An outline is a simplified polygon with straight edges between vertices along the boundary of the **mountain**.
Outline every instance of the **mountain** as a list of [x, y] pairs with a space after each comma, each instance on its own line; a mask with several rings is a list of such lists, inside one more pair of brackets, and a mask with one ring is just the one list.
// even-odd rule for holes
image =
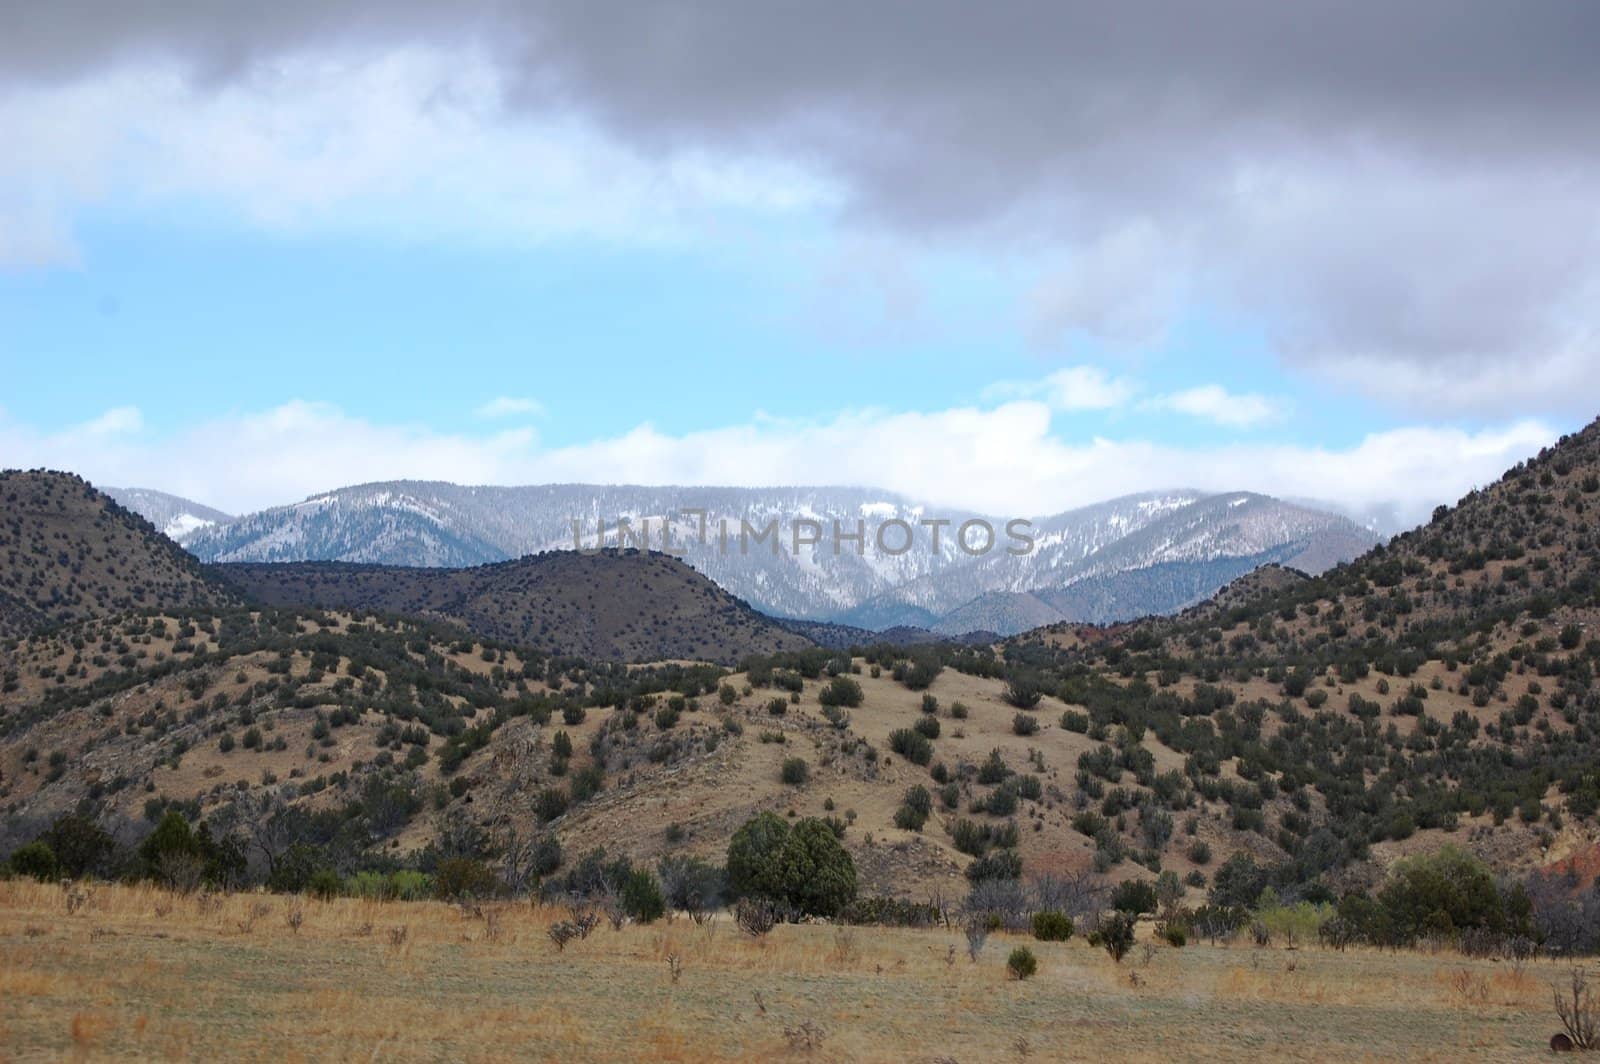
[[[772, 616], [838, 623], [871, 630], [913, 626], [958, 635], [967, 625], [1008, 634], [1062, 618], [1104, 620], [1176, 611], [1216, 589], [1254, 560], [1284, 562], [1317, 572], [1376, 543], [1374, 534], [1337, 515], [1248, 493], [1208, 495], [1188, 490], [1134, 495], [1032, 521], [1033, 549], [1014, 556], [1004, 519], [984, 518], [995, 534], [991, 550], [969, 555], [956, 540], [959, 527], [981, 515], [937, 508], [881, 490], [852, 488], [703, 488], [572, 485], [477, 487], [407, 480], [346, 488], [192, 532], [182, 542], [201, 559], [214, 562], [330, 560], [416, 566], [466, 567], [544, 552], [596, 546], [602, 525], [607, 545], [641, 545], [637, 538], [624, 540], [617, 525], [625, 519], [635, 535], [648, 528], [647, 546], [676, 554], [725, 589]], [[893, 553], [832, 535], [862, 532], [870, 542], [883, 530], [891, 550], [902, 546], [901, 521], [913, 534], [908, 551]], [[1118, 576], [1168, 563], [1191, 564], [1185, 580]], [[814, 522], [822, 541], [813, 546], [798, 541], [802, 522]], [[1093, 581], [1094, 594], [1055, 594], [1083, 581]], [[925, 521], [946, 520], [937, 544]], [[974, 528], [969, 545], [977, 549], [984, 533]], [[1194, 563], [1219, 562], [1214, 571]]]
[[[1280, 900], [1373, 899], [1396, 860], [1456, 845], [1509, 882], [1525, 882], [1540, 935], [1562, 915], [1529, 872], [1593, 850], [1600, 804], [1600, 422], [1436, 514], [1430, 523], [1319, 575], [1261, 565], [1181, 614], [1101, 627], [1061, 624], [991, 643], [878, 647], [850, 661], [754, 614], [682, 563], [656, 555], [559, 553], [456, 571], [321, 563], [215, 565], [204, 571], [257, 603], [155, 618], [137, 610], [67, 622], [8, 645], [0, 694], [0, 854], [72, 810], [132, 843], [153, 828], [149, 810], [178, 809], [249, 850], [248, 886], [295, 844], [309, 869], [432, 868], [445, 848], [479, 859], [510, 888], [527, 888], [534, 851], [548, 885], [586, 869], [593, 850], [654, 866], [664, 855], [723, 860], [732, 833], [755, 811], [836, 817], [865, 894], [949, 898], [967, 869], [1018, 869], [1102, 887], [1173, 872], [1188, 904], [1251, 905], [1269, 883]], [[1145, 570], [1094, 569], [1105, 546], [1080, 557], [1074, 595], [1138, 572], [1175, 598], [1223, 575], [1212, 555], [1225, 540], [1243, 565], [1275, 551], [1297, 560], [1320, 527], [1262, 499], [1153, 507]], [[700, 663], [627, 664], [541, 653], [523, 640], [627, 654], [738, 654], [737, 641], [780, 648], [728, 671]], [[137, 528], [160, 545], [150, 526], [72, 480], [29, 506]], [[72, 551], [40, 550], [30, 574], [40, 586], [65, 586], [77, 562]], [[992, 612], [1040, 608], [1045, 591], [994, 591]], [[1357, 943], [1384, 944], [1367, 933], [1370, 906], [1339, 905]], [[861, 631], [815, 625], [816, 638], [857, 640]], [[83, 537], [70, 521], [36, 536]], [[1421, 915], [1428, 934], [1455, 926]]]
[[110, 499], [76, 475], [46, 471], [0, 471], [0, 500], [4, 500], [4, 518], [0, 522], [0, 637], [19, 635], [64, 623], [140, 609], [188, 608], [223, 605], [232, 600], [228, 593], [207, 582], [194, 558], [160, 535], [147, 520]]
[[139, 514], [170, 538], [181, 542], [202, 528], [233, 521], [233, 517], [220, 511], [181, 497], [152, 489], [107, 487], [100, 489], [125, 508]]
[[476, 635], [555, 655], [628, 662], [679, 659], [733, 663], [747, 655], [805, 648], [811, 642], [762, 616], [676, 559], [656, 553], [608, 550], [600, 553], [554, 552], [511, 561], [461, 569], [382, 566], [345, 563], [235, 563], [210, 566], [209, 572], [250, 602], [266, 606], [399, 614], [456, 623]]

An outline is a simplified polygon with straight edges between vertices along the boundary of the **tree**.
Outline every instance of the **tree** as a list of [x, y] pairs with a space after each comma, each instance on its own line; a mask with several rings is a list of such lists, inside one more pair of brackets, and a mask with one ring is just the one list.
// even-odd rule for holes
[[1504, 904], [1486, 864], [1454, 846], [1446, 846], [1431, 855], [1421, 855], [1397, 861], [1378, 897], [1403, 941], [1431, 932], [1449, 932], [1475, 926], [1498, 932], [1506, 930]]
[[759, 814], [740, 827], [730, 841], [727, 860], [727, 884], [734, 895], [781, 898], [782, 891], [776, 865], [777, 857], [790, 831], [788, 823], [776, 814], [768, 811]]
[[629, 917], [640, 923], [648, 924], [661, 917], [665, 911], [665, 901], [661, 888], [653, 874], [646, 868], [634, 868], [629, 873], [622, 886], [622, 907]]
[[1224, 907], [1253, 907], [1268, 882], [1267, 872], [1247, 853], [1240, 851], [1230, 856], [1218, 869], [1214, 876], [1209, 898], [1211, 904]]
[[785, 899], [802, 912], [811, 915], [834, 916], [855, 897], [857, 885], [856, 871], [852, 860], [829, 826], [821, 819], [807, 818], [798, 822], [785, 839], [777, 856], [777, 874]]
[[175, 809], [167, 809], [155, 830], [140, 844], [139, 853], [148, 870], [154, 875], [164, 859], [175, 856], [183, 856], [203, 859], [202, 845], [183, 815]]
[[61, 815], [37, 840], [46, 843], [55, 854], [61, 875], [78, 878], [100, 870], [117, 848], [111, 836], [87, 817], [72, 813]]
[[55, 854], [47, 844], [41, 841], [34, 841], [21, 846], [11, 854], [8, 863], [13, 874], [30, 877], [45, 882], [57, 878], [59, 865]]

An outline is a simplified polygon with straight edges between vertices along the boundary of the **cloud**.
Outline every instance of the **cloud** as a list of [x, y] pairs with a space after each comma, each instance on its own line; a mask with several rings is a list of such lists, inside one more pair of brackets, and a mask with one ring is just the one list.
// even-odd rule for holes
[[1040, 398], [1054, 410], [1070, 412], [1109, 410], [1124, 406], [1138, 390], [1138, 385], [1126, 378], [1110, 376], [1104, 369], [1092, 366], [1069, 366], [1055, 371], [1040, 380], [998, 382], [985, 389], [984, 396], [990, 399], [1017, 398]]
[[0, 141], [28, 148], [0, 156], [0, 267], [26, 267], [78, 260], [72, 220], [86, 208], [129, 205], [153, 210], [207, 208], [276, 234], [330, 232], [404, 244], [445, 239], [495, 245], [536, 243], [580, 237], [647, 245], [686, 240], [711, 226], [812, 208], [836, 197], [823, 181], [779, 159], [713, 157], [692, 148], [648, 156], [561, 111], [514, 118], [503, 110], [503, 73], [479, 51], [450, 54], [422, 47], [349, 55], [294, 54], [220, 83], [197, 83], [168, 66], [117, 67], [81, 81], [0, 86]]
[[475, 413], [481, 419], [496, 419], [526, 415], [542, 415], [545, 409], [542, 403], [534, 399], [522, 397], [512, 397], [500, 396], [478, 407]]
[[136, 432], [143, 427], [142, 413], [137, 407], [125, 406], [111, 409], [99, 416], [79, 426], [75, 431], [88, 438], [98, 439]]
[[1209, 421], [1228, 428], [1251, 428], [1281, 420], [1286, 415], [1282, 401], [1257, 394], [1234, 394], [1217, 385], [1207, 385], [1152, 398], [1143, 405], [1151, 409], [1170, 411]]
[[287, 0], [271, 6], [63, 0], [0, 13], [4, 142], [26, 144], [0, 175], [0, 253], [19, 263], [69, 253], [73, 209], [129, 188], [146, 197], [207, 194], [266, 224], [366, 225], [383, 233], [461, 232], [515, 238], [577, 232], [619, 238], [715, 230], [728, 212], [823, 211], [853, 232], [885, 231], [916, 244], [950, 243], [999, 260], [1039, 263], [1019, 284], [1040, 337], [1087, 335], [1142, 344], [1197, 308], [1244, 321], [1290, 362], [1398, 405], [1458, 411], [1580, 410], [1600, 363], [1592, 310], [1600, 288], [1599, 5], [1583, 0], [1514, 5], [1492, 0], [1418, 0], [1374, 15], [1341, 0], [1218, 0], [1203, 7], [1150, 0], [987, 6], [945, 0], [849, 5], [820, 20], [808, 9], [724, 0], [685, 0], [618, 18], [613, 7], [576, 1]]
[[989, 407], [961, 407], [920, 414], [861, 409], [818, 420], [764, 419], [675, 436], [643, 424], [619, 436], [548, 449], [527, 429], [485, 434], [444, 434], [420, 427], [372, 423], [322, 403], [299, 401], [162, 436], [141, 429], [108, 437], [91, 424], [47, 434], [0, 416], [0, 466], [47, 466], [80, 472], [99, 484], [158, 487], [234, 513], [285, 503], [342, 485], [393, 479], [442, 479], [474, 485], [567, 482], [713, 485], [834, 484], [847, 469], [849, 482], [891, 490], [933, 503], [1010, 515], [1042, 515], [1138, 491], [1185, 486], [1214, 491], [1255, 490], [1284, 497], [1325, 499], [1355, 511], [1392, 508], [1406, 521], [1423, 521], [1432, 507], [1496, 479], [1506, 468], [1554, 440], [1556, 431], [1539, 421], [1522, 421], [1478, 431], [1417, 427], [1374, 433], [1349, 448], [1318, 448], [1267, 442], [1187, 447], [1156, 444], [1133, 436], [1069, 445], [1052, 432], [1053, 409], [1044, 401], [1020, 398]]

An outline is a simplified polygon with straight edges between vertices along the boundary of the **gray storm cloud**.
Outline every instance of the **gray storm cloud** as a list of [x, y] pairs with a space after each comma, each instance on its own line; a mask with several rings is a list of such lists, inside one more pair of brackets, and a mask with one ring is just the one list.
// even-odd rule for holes
[[537, 3], [57, 3], [0, 13], [0, 78], [73, 81], [118, 63], [179, 62], [199, 84], [224, 82], [288, 52], [426, 45], [484, 50], [500, 69], [507, 112], [577, 111], [639, 150], [780, 153], [837, 181], [849, 192], [847, 221], [907, 238], [1019, 249], [1053, 263], [1029, 298], [1037, 335], [1056, 338], [1079, 331], [1136, 342], [1156, 333], [1191, 301], [1261, 324], [1282, 356], [1414, 404], [1495, 411], [1588, 402], [1575, 386], [1600, 370], [1600, 62], [1600, 5], [1578, 0], [1530, 4], [1422, 0], [1404, 5], [1226, 0], [1206, 4], [880, 3], [858, 5]]

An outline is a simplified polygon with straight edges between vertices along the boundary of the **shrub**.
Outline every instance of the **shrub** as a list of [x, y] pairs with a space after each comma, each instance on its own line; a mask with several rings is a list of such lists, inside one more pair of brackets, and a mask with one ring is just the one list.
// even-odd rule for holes
[[1119, 884], [1112, 895], [1112, 905], [1117, 911], [1132, 915], [1155, 912], [1158, 904], [1156, 888], [1146, 880], [1130, 879]]
[[306, 888], [309, 893], [321, 899], [329, 899], [341, 896], [345, 893], [345, 884], [339, 875], [331, 868], [320, 868], [313, 872], [308, 881]]
[[567, 808], [568, 802], [566, 792], [558, 788], [547, 787], [541, 790], [535, 799], [534, 808], [539, 819], [544, 822], [549, 822], [564, 814]]
[[994, 749], [979, 769], [977, 779], [979, 783], [987, 785], [997, 784], [1004, 780], [1011, 772], [998, 749]]
[[915, 731], [930, 740], [937, 739], [940, 735], [941, 729], [939, 720], [934, 716], [922, 716], [913, 726]]
[[8, 863], [13, 874], [32, 878], [45, 882], [55, 879], [58, 874], [58, 862], [54, 852], [45, 842], [35, 841], [21, 846], [11, 854]]
[[915, 730], [903, 728], [893, 731], [889, 738], [890, 748], [914, 764], [927, 765], [932, 759], [933, 747], [927, 737]]
[[1039, 941], [1064, 942], [1071, 938], [1075, 929], [1073, 920], [1065, 914], [1055, 910], [1041, 910], [1032, 915], [1032, 934]]
[[1118, 912], [1105, 917], [1098, 928], [1090, 937], [1091, 944], [1101, 946], [1115, 962], [1120, 962], [1133, 945], [1135, 940], [1135, 918], [1129, 914]]
[[1033, 976], [1037, 970], [1037, 961], [1031, 950], [1026, 947], [1020, 946], [1013, 949], [1007, 960], [1007, 969], [1010, 976], [1018, 980], [1025, 980]]
[[785, 838], [776, 858], [777, 874], [784, 900], [804, 914], [828, 917], [836, 916], [855, 896], [857, 885], [856, 871], [852, 859], [828, 825], [820, 820], [808, 817], [799, 821]]
[[1162, 936], [1169, 946], [1176, 948], [1183, 948], [1187, 942], [1187, 934], [1182, 926], [1175, 924], [1164, 926]]
[[1030, 675], [1018, 675], [1009, 679], [1002, 694], [1006, 702], [1017, 708], [1026, 710], [1034, 708], [1039, 702], [1043, 693], [1042, 686], [1038, 678]]
[[434, 876], [435, 892], [439, 897], [447, 899], [492, 897], [501, 891], [499, 880], [483, 862], [472, 858], [457, 857], [447, 859], [439, 863]]
[[768, 714], [776, 716], [783, 716], [787, 713], [788, 705], [788, 700], [782, 697], [775, 697], [768, 702], [767, 706]]
[[920, 832], [931, 813], [932, 801], [930, 793], [922, 785], [915, 785], [907, 790], [902, 804], [895, 814], [895, 825], [902, 829]]
[[974, 883], [994, 880], [1019, 879], [1022, 873], [1022, 859], [1014, 850], [997, 850], [981, 857], [968, 866], [966, 873], [968, 879]]
[[660, 884], [647, 868], [635, 868], [630, 871], [623, 884], [621, 900], [622, 907], [629, 917], [640, 923], [647, 924], [663, 916], [665, 909], [665, 900]]
[[727, 859], [727, 876], [729, 888], [735, 895], [743, 897], [756, 896], [780, 899], [783, 895], [783, 886], [777, 869], [777, 857], [790, 831], [789, 825], [783, 818], [772, 812], [762, 812], [738, 828], [730, 841]]
[[859, 683], [849, 676], [840, 675], [835, 677], [819, 690], [819, 702], [825, 706], [839, 706], [855, 708], [862, 704], [863, 694]]
[[791, 757], [783, 761], [780, 772], [782, 782], [791, 785], [803, 785], [809, 780], [809, 768], [804, 759], [797, 757]]

